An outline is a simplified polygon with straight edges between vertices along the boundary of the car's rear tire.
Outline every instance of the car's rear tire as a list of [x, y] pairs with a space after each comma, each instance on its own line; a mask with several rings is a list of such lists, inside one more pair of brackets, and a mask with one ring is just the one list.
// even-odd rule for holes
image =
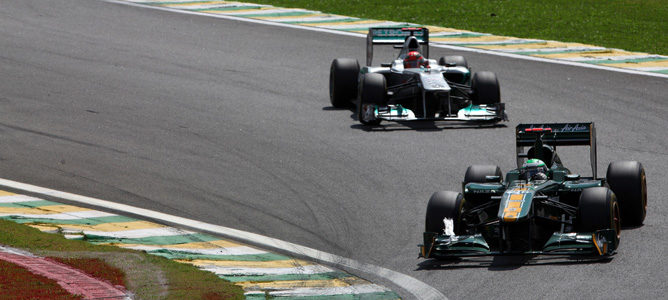
[[433, 194], [428, 202], [425, 223], [425, 231], [443, 234], [445, 226], [444, 222], [444, 218], [452, 219], [454, 224], [454, 233], [459, 235], [461, 224], [461, 214], [463, 207], [465, 201], [461, 193], [450, 191], [441, 191]]
[[444, 57], [440, 57], [439, 61], [439, 65], [453, 67], [453, 66], [460, 67], [464, 67], [468, 69], [468, 64], [464, 56], [444, 56]]
[[358, 61], [354, 59], [344, 58], [338, 58], [333, 60], [330, 70], [330, 80], [329, 87], [330, 101], [332, 106], [338, 108], [345, 108], [350, 107], [353, 99], [357, 98], [358, 84], [358, 77], [360, 69]]
[[377, 73], [367, 73], [362, 79], [362, 87], [360, 93], [360, 97], [357, 108], [358, 120], [365, 125], [376, 125], [380, 124], [381, 120], [377, 119], [373, 116], [373, 111], [377, 105], [385, 105], [387, 94], [387, 86], [385, 77], [381, 74]]
[[619, 203], [621, 214], [621, 221], [624, 226], [638, 226], [642, 225], [646, 216], [647, 198], [646, 177], [643, 165], [636, 161], [621, 161], [610, 163], [607, 170], [606, 179], [610, 188], [615, 194]]
[[472, 182], [479, 183], [486, 183], [486, 176], [499, 176], [499, 181], [503, 181], [503, 175], [500, 168], [494, 165], [472, 165], [467, 168], [464, 179], [464, 185]]
[[615, 195], [613, 191], [606, 187], [594, 187], [583, 190], [580, 196], [578, 210], [578, 228], [580, 232], [593, 232], [597, 230], [610, 229], [614, 229], [616, 238], [615, 244], [619, 242], [621, 227], [620, 209]]
[[474, 73], [471, 84], [472, 93], [472, 102], [474, 105], [487, 104], [493, 104], [500, 103], [501, 100], [499, 83], [495, 73], [487, 71], [483, 71]]

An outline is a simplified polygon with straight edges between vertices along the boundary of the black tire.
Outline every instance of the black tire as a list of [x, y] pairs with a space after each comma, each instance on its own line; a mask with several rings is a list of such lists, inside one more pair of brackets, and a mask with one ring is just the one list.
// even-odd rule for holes
[[584, 232], [591, 232], [604, 229], [614, 229], [616, 234], [616, 242], [618, 244], [621, 230], [621, 226], [620, 209], [615, 195], [613, 191], [606, 187], [585, 188], [580, 195], [578, 211], [578, 217], [579, 231]]
[[495, 73], [487, 71], [475, 72], [472, 79], [471, 88], [473, 93], [472, 96], [472, 101], [474, 105], [485, 104], [495, 104], [501, 102], [500, 91], [499, 83]]
[[360, 93], [360, 98], [357, 109], [358, 120], [365, 125], [378, 125], [382, 121], [379, 119], [370, 119], [365, 116], [365, 105], [373, 104], [374, 105], [384, 105], [386, 101], [387, 91], [386, 79], [382, 74], [376, 73], [367, 73], [362, 79], [362, 87]]
[[446, 66], [453, 66], [469, 68], [466, 60], [465, 57], [461, 56], [444, 56], [446, 57], [441, 57], [439, 60], [439, 65]]
[[615, 194], [619, 203], [621, 214], [622, 225], [627, 226], [638, 226], [642, 225], [646, 216], [647, 198], [646, 177], [643, 165], [636, 161], [621, 161], [610, 163], [607, 170], [606, 179], [610, 188]]
[[501, 182], [503, 179], [503, 175], [500, 168], [498, 166], [490, 165], [472, 165], [467, 168], [464, 179], [464, 185], [472, 182], [479, 183], [486, 183], [486, 176], [499, 176]]
[[441, 191], [433, 194], [428, 202], [425, 223], [425, 232], [435, 232], [443, 235], [445, 226], [443, 221], [446, 217], [454, 220], [454, 230], [455, 234], [459, 234], [460, 231], [461, 215], [464, 203], [464, 199], [461, 193], [450, 191]]
[[332, 106], [338, 108], [345, 108], [350, 107], [353, 99], [357, 98], [358, 82], [358, 77], [360, 69], [358, 61], [354, 59], [344, 58], [338, 58], [333, 60], [330, 70], [330, 80], [329, 87], [330, 101]]

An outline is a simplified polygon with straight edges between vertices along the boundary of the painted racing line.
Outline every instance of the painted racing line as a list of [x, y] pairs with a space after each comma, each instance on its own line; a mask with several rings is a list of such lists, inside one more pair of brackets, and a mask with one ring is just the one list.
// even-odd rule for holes
[[177, 12], [210, 16], [259, 23], [365, 37], [370, 27], [391, 26], [421, 26], [428, 27], [430, 31], [430, 45], [438, 47], [525, 59], [621, 72], [668, 78], [668, 56], [628, 51], [578, 43], [501, 36], [443, 27], [358, 18], [331, 14], [297, 8], [283, 8], [266, 5], [232, 1], [208, 1], [186, 0], [167, 1], [163, 0], [104, 0], [110, 2], [142, 6]]
[[382, 277], [411, 293], [416, 299], [447, 299], [441, 292], [410, 276], [377, 266], [364, 263], [269, 237], [126, 205], [26, 184], [0, 178], [0, 185], [8, 188], [127, 213], [182, 226], [284, 251], [299, 257], [305, 257], [313, 261], [294, 258], [205, 233], [178, 228], [115, 214], [51, 201], [31, 196], [0, 191], [0, 218], [28, 225], [44, 232], [63, 234], [65, 238], [86, 240], [91, 243], [109, 245], [139, 250], [196, 266], [213, 273], [242, 287], [245, 292], [246, 299], [264, 299], [268, 296], [289, 299], [399, 299], [399, 295], [385, 287], [328, 266], [312, 262], [316, 261], [340, 268], [347, 268]]

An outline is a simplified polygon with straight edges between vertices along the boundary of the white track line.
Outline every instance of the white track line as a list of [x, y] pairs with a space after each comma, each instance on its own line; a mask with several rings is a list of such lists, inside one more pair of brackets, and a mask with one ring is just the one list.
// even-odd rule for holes
[[0, 186], [48, 196], [93, 206], [139, 215], [150, 219], [163, 221], [228, 237], [232, 239], [243, 241], [270, 248], [279, 249], [297, 256], [307, 257], [315, 261], [332, 265], [341, 268], [347, 268], [384, 278], [404, 289], [418, 299], [447, 299], [440, 291], [408, 275], [375, 265], [369, 264], [288, 242], [257, 234], [176, 216], [118, 203], [41, 187], [0, 178]]
[[[491, 55], [549, 63], [574, 66], [586, 68], [604, 70], [616, 72], [664, 78], [668, 78], [668, 74], [647, 72], [611, 67], [590, 64], [571, 61], [558, 60], [507, 53], [492, 51], [488, 50], [464, 47], [439, 44], [429, 44], [433, 47]], [[278, 23], [274, 21], [269, 21], [254, 19], [244, 18], [226, 15], [213, 14], [154, 6], [122, 1], [123, 0], [102, 0], [102, 1], [119, 4], [159, 10], [218, 18], [246, 22], [275, 26], [284, 27], [342, 35], [361, 37], [366, 39], [366, 34], [334, 30], [315, 27], [310, 27], [290, 24]]]

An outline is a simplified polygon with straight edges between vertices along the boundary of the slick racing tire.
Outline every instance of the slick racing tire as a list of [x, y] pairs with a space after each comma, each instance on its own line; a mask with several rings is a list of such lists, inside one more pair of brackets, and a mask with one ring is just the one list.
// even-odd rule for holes
[[426, 212], [425, 229], [426, 232], [433, 232], [443, 234], [445, 229], [444, 218], [452, 219], [454, 224], [454, 234], [460, 234], [461, 213], [465, 201], [461, 193], [450, 191], [441, 191], [433, 194], [428, 203]]
[[607, 170], [606, 179], [610, 188], [615, 194], [619, 203], [620, 208], [622, 225], [627, 226], [638, 226], [642, 225], [646, 216], [647, 200], [647, 194], [645, 170], [640, 162], [634, 161], [620, 161], [610, 163]]
[[503, 181], [503, 175], [500, 168], [494, 165], [472, 165], [467, 168], [464, 179], [464, 185], [472, 182], [479, 183], [486, 183], [486, 176], [499, 176], [499, 181]]
[[364, 125], [379, 125], [382, 120], [374, 118], [374, 110], [377, 105], [385, 105], [387, 93], [386, 79], [382, 74], [376, 73], [369, 73], [364, 75], [362, 81], [362, 85], [360, 93], [360, 98], [357, 109], [358, 120]]
[[578, 224], [580, 232], [593, 232], [597, 230], [608, 229], [612, 229], [615, 231], [616, 241], [618, 244], [621, 230], [620, 208], [615, 195], [613, 191], [606, 187], [594, 187], [583, 190], [580, 196], [578, 210]]
[[333, 60], [330, 70], [329, 92], [331, 105], [336, 108], [345, 108], [350, 107], [353, 99], [357, 98], [358, 82], [358, 76], [360, 69], [358, 61], [354, 59], [344, 58], [338, 58]]
[[501, 102], [500, 93], [500, 89], [498, 80], [495, 73], [487, 71], [482, 71], [474, 73], [471, 84], [472, 96], [472, 102], [474, 105], [487, 104], [495, 104]]
[[444, 57], [440, 57], [439, 61], [439, 65], [451, 67], [455, 66], [460, 67], [464, 67], [468, 69], [468, 64], [464, 56], [444, 56]]

